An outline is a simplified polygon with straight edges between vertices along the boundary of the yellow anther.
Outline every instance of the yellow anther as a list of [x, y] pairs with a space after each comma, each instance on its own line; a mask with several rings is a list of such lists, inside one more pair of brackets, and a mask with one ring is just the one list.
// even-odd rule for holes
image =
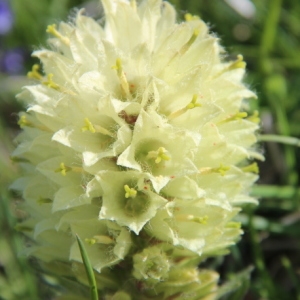
[[245, 112], [237, 112], [237, 113], [219, 122], [218, 123], [218, 124], [222, 124], [230, 121], [240, 120], [245, 118], [249, 115]]
[[107, 245], [111, 244], [115, 242], [111, 237], [102, 235], [97, 235], [90, 239], [88, 238], [84, 239], [86, 240], [84, 241], [91, 245], [95, 244], [95, 243], [99, 244], [103, 244]]
[[229, 65], [228, 69], [231, 70], [239, 68], [245, 69], [246, 65], [247, 64], [243, 61], [243, 57], [242, 55], [238, 55], [237, 58], [237, 60], [233, 62]]
[[49, 75], [48, 73], [47, 80], [47, 81], [42, 82], [42, 83], [50, 88], [52, 88], [56, 90], [60, 90], [59, 84], [58, 86], [53, 80], [53, 76], [54, 76], [51, 72]]
[[223, 176], [225, 175], [228, 170], [230, 170], [230, 167], [229, 166], [225, 166], [221, 164], [219, 168], [212, 168], [212, 171], [218, 173], [219, 173]]
[[39, 72], [40, 66], [38, 64], [34, 64], [32, 67], [32, 70], [27, 73], [27, 77], [33, 79], [42, 80], [43, 78], [42, 74]]
[[254, 114], [250, 116], [246, 119], [248, 120], [254, 123], [255, 123], [259, 124], [260, 122], [259, 113], [257, 110], [252, 113]]
[[190, 103], [185, 107], [174, 112], [169, 115], [168, 118], [170, 120], [180, 116], [180, 115], [184, 114], [187, 110], [192, 109], [196, 107], [200, 107], [202, 106], [201, 104], [196, 102], [198, 97], [195, 93]]
[[83, 131], [81, 132], [89, 131], [93, 133], [97, 132], [96, 131], [93, 125], [88, 118], [86, 118], [84, 119], [85, 123], [85, 127], [84, 125], [81, 130]]
[[194, 42], [198, 36], [200, 32], [201, 31], [197, 28], [195, 28], [193, 33], [192, 35], [186, 44], [183, 46], [179, 52], [181, 55], [185, 53], [191, 46]]
[[92, 238], [90, 239], [86, 238], [85, 241], [87, 243], [91, 245], [94, 245], [96, 243], [96, 239]]
[[197, 97], [196, 93], [195, 95], [193, 95], [192, 101], [185, 107], [188, 109], [192, 109], [196, 107], [200, 107], [202, 106], [201, 104], [196, 102], [198, 97]]
[[57, 173], [59, 172], [60, 173], [64, 176], [66, 176], [66, 173], [72, 170], [72, 168], [67, 166], [62, 162], [60, 165], [60, 167], [54, 171]]
[[194, 215], [189, 215], [188, 218], [188, 220], [201, 224], [206, 225], [209, 218], [208, 216], [198, 217], [192, 216]]
[[27, 117], [24, 115], [22, 115], [19, 120], [17, 124], [22, 128], [27, 127], [36, 127], [29, 121], [28, 121]]
[[155, 163], [159, 163], [163, 160], [167, 161], [171, 159], [166, 153], [167, 153], [167, 150], [163, 147], [159, 147], [157, 151], [149, 151], [147, 155], [147, 159], [155, 159]]
[[130, 88], [127, 79], [123, 70], [121, 58], [117, 58], [116, 61], [116, 65], [111, 68], [115, 69], [117, 72], [117, 74], [120, 80], [120, 84], [121, 86], [122, 92], [126, 98], [127, 97], [128, 99], [132, 99], [132, 97], [130, 93]]
[[37, 203], [41, 205], [44, 204], [52, 203], [53, 201], [51, 200], [53, 199], [47, 198], [40, 197], [37, 201]]
[[35, 128], [39, 129], [43, 131], [50, 131], [49, 128], [46, 127], [42, 125], [37, 125], [31, 122], [27, 119], [26, 115], [22, 115], [17, 123], [21, 128], [28, 127]]
[[96, 125], [92, 124], [88, 118], [84, 118], [85, 124], [86, 125], [81, 128], [82, 132], [89, 131], [93, 133], [100, 133], [104, 135], [107, 135], [114, 138], [116, 137], [116, 135], [105, 128], [99, 125]]
[[68, 46], [70, 45], [70, 40], [66, 37], [61, 34], [56, 28], [56, 24], [51, 24], [53, 25], [48, 25], [46, 31], [48, 33], [49, 33], [58, 38], [64, 43]]
[[184, 17], [187, 22], [195, 20], [199, 20], [200, 19], [199, 16], [190, 14], [191, 13], [188, 13], [184, 15]]
[[124, 185], [125, 194], [125, 198], [135, 198], [137, 194], [137, 192], [134, 188], [130, 188], [128, 185]]
[[241, 228], [241, 224], [237, 222], [229, 222], [226, 224], [226, 228], [231, 228], [240, 229]]
[[258, 174], [259, 172], [259, 168], [256, 162], [255, 162], [251, 164], [240, 169], [243, 170], [241, 171], [248, 172]]

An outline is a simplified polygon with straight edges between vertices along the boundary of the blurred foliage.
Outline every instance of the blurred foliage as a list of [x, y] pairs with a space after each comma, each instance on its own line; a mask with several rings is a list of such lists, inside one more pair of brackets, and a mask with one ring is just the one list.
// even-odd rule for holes
[[[260, 146], [266, 157], [265, 162], [260, 163], [261, 177], [251, 193], [260, 198], [260, 205], [256, 207], [246, 207], [240, 217], [245, 233], [239, 244], [233, 248], [231, 254], [223, 258], [209, 259], [204, 266], [217, 269], [221, 274], [222, 282], [226, 282], [220, 292], [220, 299], [244, 299], [248, 300], [265, 299], [300, 299], [300, 227], [299, 148], [291, 146], [268, 142]], [[262, 134], [276, 134], [288, 136], [300, 137], [300, 91], [299, 87], [300, 79], [300, 1], [288, 0], [252, 0], [255, 9], [253, 15], [243, 15], [223, 0], [171, 0], [178, 10], [178, 17], [182, 18], [187, 11], [198, 16], [210, 24], [211, 30], [219, 37], [230, 58], [242, 53], [247, 64], [247, 84], [256, 91], [259, 100], [251, 102], [251, 110], [259, 110], [262, 126]], [[0, 238], [0, 299], [10, 300], [19, 299], [50, 299], [49, 292], [51, 285], [56, 284], [46, 277], [38, 277], [32, 267], [35, 264], [20, 256], [23, 238], [13, 229], [18, 218], [23, 218], [22, 213], [15, 208], [15, 203], [19, 201], [15, 196], [12, 202], [12, 198], [7, 189], [8, 185], [18, 174], [16, 167], [10, 160], [9, 155], [13, 147], [13, 138], [17, 132], [17, 113], [21, 108], [14, 96], [26, 82], [25, 75], [34, 61], [30, 56], [32, 50], [45, 44], [46, 36], [45, 29], [47, 25], [67, 18], [72, 7], [87, 7], [87, 11], [93, 14], [99, 10], [98, 1], [68, 0], [0, 0], [9, 4], [13, 15], [13, 27], [8, 33], [0, 35], [0, 193], [1, 197], [0, 218], [1, 233]], [[9, 56], [14, 64], [18, 60], [15, 68], [9, 68]], [[228, 293], [230, 286], [236, 288], [235, 293]]]

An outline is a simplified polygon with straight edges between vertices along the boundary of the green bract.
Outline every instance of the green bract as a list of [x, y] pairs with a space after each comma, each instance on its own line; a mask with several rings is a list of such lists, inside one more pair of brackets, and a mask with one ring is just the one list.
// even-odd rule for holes
[[[145, 0], [138, 4], [124, 0], [102, 0], [105, 17], [99, 23], [79, 11], [73, 22], [49, 26], [47, 30], [53, 36], [49, 40], [50, 50], [42, 49], [32, 54], [41, 60], [41, 68], [36, 64], [28, 75], [32, 81], [18, 96], [27, 106], [26, 112], [21, 113], [19, 123], [23, 130], [17, 138], [18, 145], [12, 156], [24, 169], [24, 176], [11, 185], [13, 189], [21, 191], [25, 201], [21, 206], [28, 214], [28, 218], [17, 226], [32, 240], [25, 252], [40, 259], [48, 269], [60, 276], [59, 265], [69, 266], [63, 274], [86, 285], [80, 252], [76, 239], [77, 234], [83, 243], [95, 273], [100, 294], [106, 299], [214, 299], [217, 289], [218, 274], [212, 271], [197, 269], [197, 264], [208, 256], [223, 254], [228, 247], [236, 242], [242, 232], [238, 223], [233, 220], [242, 204], [256, 201], [247, 195], [250, 188], [257, 178], [257, 165], [246, 161], [262, 157], [255, 149], [258, 116], [248, 116], [246, 98], [256, 97], [242, 82], [245, 66], [241, 56], [232, 62], [223, 62], [224, 50], [218, 45], [218, 39], [209, 33], [206, 24], [198, 18], [187, 14], [185, 22], [176, 22], [175, 10], [169, 3], [158, 0]], [[73, 296], [88, 299], [88, 287], [87, 294]]]

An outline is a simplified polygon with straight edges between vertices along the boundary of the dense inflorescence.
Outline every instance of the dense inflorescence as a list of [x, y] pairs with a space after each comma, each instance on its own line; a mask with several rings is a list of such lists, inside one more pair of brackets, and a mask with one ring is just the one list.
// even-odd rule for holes
[[209, 34], [206, 24], [195, 16], [186, 15], [186, 21], [178, 23], [174, 9], [169, 3], [158, 0], [145, 0], [137, 5], [134, 1], [102, 0], [106, 20], [102, 25], [79, 11], [74, 22], [48, 26], [47, 30], [53, 37], [49, 39], [50, 49], [41, 49], [32, 54], [41, 61], [42, 68], [36, 64], [28, 75], [33, 80], [17, 97], [27, 104], [27, 111], [20, 114], [19, 124], [23, 130], [17, 138], [18, 146], [13, 154], [13, 160], [19, 161], [26, 174], [14, 183], [12, 188], [21, 191], [25, 201], [21, 206], [28, 214], [28, 218], [17, 226], [33, 241], [25, 252], [39, 259], [54, 274], [69, 276], [87, 285], [78, 244], [75, 237], [77, 233], [84, 244], [98, 281], [98, 289], [106, 299], [214, 299], [217, 288], [218, 275], [215, 271], [197, 269], [197, 264], [210, 256], [224, 254], [226, 249], [237, 241], [242, 231], [234, 218], [244, 203], [255, 202], [247, 193], [257, 177], [257, 165], [248, 160], [262, 157], [254, 148], [258, 126], [257, 115], [248, 116], [246, 99], [256, 97], [242, 82], [245, 66], [241, 56], [234, 61], [224, 63], [224, 52], [215, 36]]

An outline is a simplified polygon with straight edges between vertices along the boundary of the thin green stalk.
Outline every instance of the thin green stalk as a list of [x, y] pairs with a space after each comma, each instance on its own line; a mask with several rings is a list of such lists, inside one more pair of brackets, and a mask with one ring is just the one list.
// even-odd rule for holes
[[264, 26], [263, 32], [261, 37], [260, 50], [262, 57], [266, 57], [273, 47], [277, 32], [277, 27], [279, 20], [280, 12], [281, 10], [282, 0], [270, 0], [269, 3], [268, 14], [267, 12], [266, 20]]
[[290, 260], [286, 257], [285, 256], [281, 258], [281, 261], [283, 266], [287, 271], [290, 278], [297, 292], [297, 300], [300, 300], [300, 292], [299, 281], [296, 275], [295, 274], [295, 270], [292, 268]]
[[258, 135], [258, 141], [263, 142], [273, 142], [280, 143], [288, 145], [300, 147], [300, 139], [294, 137], [277, 135], [268, 134]]
[[90, 287], [91, 293], [91, 300], [98, 300], [98, 292], [96, 284], [96, 281], [93, 269], [92, 267], [83, 243], [77, 234], [76, 236], [80, 251], [83, 262], [87, 275]]
[[261, 291], [261, 296], [267, 296], [267, 299], [278, 299], [278, 295], [276, 295], [276, 289], [268, 272], [265, 265], [261, 247], [260, 246], [260, 242], [259, 242], [257, 233], [253, 225], [253, 213], [250, 214], [249, 223], [249, 231], [251, 239], [253, 255], [255, 262], [256, 267], [258, 271], [259, 272], [263, 282], [262, 281], [263, 288]]

